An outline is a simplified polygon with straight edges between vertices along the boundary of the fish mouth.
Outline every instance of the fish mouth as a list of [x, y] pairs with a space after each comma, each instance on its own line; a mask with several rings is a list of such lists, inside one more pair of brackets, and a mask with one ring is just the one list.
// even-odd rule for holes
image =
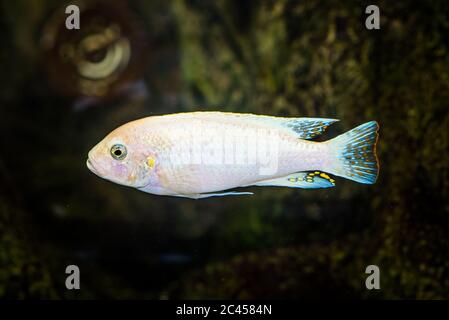
[[88, 158], [87, 157], [86, 164], [89, 170], [98, 176], [100, 176], [99, 172], [97, 171], [92, 163], [92, 161]]

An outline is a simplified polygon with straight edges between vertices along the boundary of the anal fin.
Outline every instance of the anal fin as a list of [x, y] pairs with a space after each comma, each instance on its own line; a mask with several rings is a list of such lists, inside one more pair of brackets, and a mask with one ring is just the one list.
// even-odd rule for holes
[[319, 171], [309, 171], [307, 172], [300, 172], [279, 178], [261, 181], [252, 185], [259, 186], [276, 186], [280, 187], [301, 188], [307, 189], [322, 188], [327, 188], [335, 186], [335, 180], [327, 174], [323, 172]]

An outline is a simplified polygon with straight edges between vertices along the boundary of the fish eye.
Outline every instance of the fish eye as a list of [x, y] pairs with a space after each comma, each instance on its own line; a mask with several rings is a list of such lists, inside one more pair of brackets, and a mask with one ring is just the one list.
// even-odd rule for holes
[[122, 160], [126, 157], [127, 153], [126, 147], [124, 145], [118, 144], [116, 144], [112, 146], [110, 152], [112, 157], [117, 160]]

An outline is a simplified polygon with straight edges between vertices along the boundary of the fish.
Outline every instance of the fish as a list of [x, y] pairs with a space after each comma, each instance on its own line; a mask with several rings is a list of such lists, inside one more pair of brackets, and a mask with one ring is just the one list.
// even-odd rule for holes
[[328, 118], [286, 117], [214, 111], [198, 111], [150, 116], [129, 122], [115, 129], [89, 151], [86, 163], [88, 169], [101, 178], [151, 194], [199, 199], [217, 196], [248, 195], [254, 192], [236, 191], [232, 189], [251, 186], [301, 188], [306, 189], [329, 188], [336, 186], [335, 175], [363, 184], [375, 184], [379, 173], [379, 162], [376, 154], [379, 126], [376, 121], [367, 122], [334, 138], [320, 142], [311, 140], [320, 135], [332, 124], [339, 120]]

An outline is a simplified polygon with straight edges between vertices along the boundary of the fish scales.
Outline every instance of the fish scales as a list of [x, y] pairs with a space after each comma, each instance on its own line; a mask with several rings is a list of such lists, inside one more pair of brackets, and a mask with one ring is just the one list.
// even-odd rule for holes
[[[173, 121], [167, 118], [160, 122], [155, 127], [149, 124], [145, 126], [151, 135], [160, 135], [165, 147], [161, 151], [162, 160], [159, 173], [167, 188], [176, 192], [186, 194], [212, 192], [236, 187], [271, 178], [280, 177], [295, 172], [321, 168], [325, 146], [318, 143], [298, 139], [294, 134], [264, 122], [259, 122], [241, 116], [225, 118], [219, 114], [208, 114], [204, 115], [200, 113]], [[249, 143], [253, 140], [258, 140], [267, 147], [271, 146], [269, 141], [274, 139], [276, 146], [271, 155], [277, 158], [277, 171], [265, 175], [260, 173], [263, 165], [257, 155], [257, 150]], [[221, 156], [217, 164], [213, 159], [208, 159], [210, 156], [209, 147], [221, 149]], [[240, 144], [241, 161], [238, 163], [235, 152], [236, 142]], [[229, 164], [225, 161], [226, 151], [231, 152]], [[252, 156], [255, 161], [249, 162], [247, 154], [256, 153]], [[230, 136], [231, 142], [222, 141], [224, 136]], [[184, 163], [183, 157], [191, 159], [193, 163]], [[239, 140], [244, 133], [247, 142]], [[234, 150], [226, 150], [226, 143]], [[215, 146], [207, 145], [211, 143]], [[185, 154], [180, 154], [181, 150]]]

